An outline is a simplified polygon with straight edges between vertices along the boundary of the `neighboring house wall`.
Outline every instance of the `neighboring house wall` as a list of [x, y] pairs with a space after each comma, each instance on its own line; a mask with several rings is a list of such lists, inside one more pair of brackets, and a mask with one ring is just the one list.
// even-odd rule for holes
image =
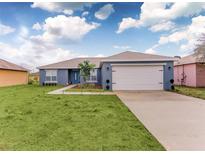
[[[122, 64], [123, 63], [127, 64], [128, 63], [136, 63], [134, 64], [141, 63], [166, 63], [163, 68], [164, 68], [163, 73], [164, 71], [164, 80], [163, 78], [164, 82], [164, 90], [169, 90], [171, 89], [171, 85], [170, 80], [174, 78], [173, 69], [173, 62], [158, 62], [160, 61], [152, 62], [148, 61], [146, 62], [115, 62], [116, 63]], [[107, 63], [103, 63], [102, 68], [102, 72], [101, 70], [102, 76], [101, 74], [102, 80], [102, 86], [105, 90], [107, 85], [108, 85], [109, 85], [110, 89], [112, 89], [112, 68], [111, 64], [114, 63], [113, 61], [112, 63], [110, 62], [111, 63], [105, 62]], [[109, 84], [106, 83], [106, 80], [109, 80], [110, 81]]]
[[177, 85], [181, 85], [181, 81], [182, 69], [184, 67], [180, 66], [174, 66], [174, 84]]
[[196, 64], [196, 86], [199, 87], [205, 87], [205, 64]]
[[27, 84], [28, 82], [28, 72], [19, 71], [7, 70], [0, 70], [0, 87], [5, 86], [18, 85], [23, 84]]
[[39, 81], [39, 75], [29, 75], [29, 80]]
[[174, 66], [174, 75], [175, 85], [182, 85], [196, 87], [196, 64], [188, 64], [184, 65], [180, 65]]

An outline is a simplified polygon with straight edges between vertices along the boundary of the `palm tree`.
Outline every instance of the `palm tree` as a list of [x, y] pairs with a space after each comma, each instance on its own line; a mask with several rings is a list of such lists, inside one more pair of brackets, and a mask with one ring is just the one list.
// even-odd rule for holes
[[92, 64], [87, 60], [85, 60], [85, 61], [79, 64], [80, 71], [80, 75], [84, 78], [83, 79], [85, 83], [86, 81], [90, 75], [90, 72], [94, 69], [95, 65], [96, 64]]

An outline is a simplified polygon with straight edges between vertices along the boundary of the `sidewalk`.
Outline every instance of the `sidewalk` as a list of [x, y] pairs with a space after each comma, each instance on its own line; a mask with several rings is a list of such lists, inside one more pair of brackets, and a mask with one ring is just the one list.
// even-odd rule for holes
[[72, 88], [76, 86], [75, 83], [74, 85], [70, 85], [66, 87], [59, 89], [49, 92], [47, 93], [50, 94], [64, 94], [66, 90]]
[[47, 93], [50, 94], [59, 94], [74, 95], [115, 95], [115, 93], [113, 92], [70, 92], [65, 90], [70, 89], [76, 86], [77, 85], [69, 85], [69, 86], [59, 89], [49, 92]]

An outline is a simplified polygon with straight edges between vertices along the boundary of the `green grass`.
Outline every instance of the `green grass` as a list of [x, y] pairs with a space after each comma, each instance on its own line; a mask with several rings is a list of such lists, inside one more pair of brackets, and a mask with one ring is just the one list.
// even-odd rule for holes
[[195, 97], [198, 98], [205, 99], [205, 88], [195, 88], [191, 87], [179, 86], [175, 86], [175, 90], [174, 90], [175, 92], [189, 96]]
[[85, 95], [87, 96], [79, 95], [75, 96], [67, 95], [47, 95], [46, 93], [56, 88], [57, 87], [42, 87], [32, 85], [20, 86], [0, 88], [0, 150], [165, 150], [160, 144], [144, 127], [128, 109], [122, 103], [117, 96], [93, 96]]

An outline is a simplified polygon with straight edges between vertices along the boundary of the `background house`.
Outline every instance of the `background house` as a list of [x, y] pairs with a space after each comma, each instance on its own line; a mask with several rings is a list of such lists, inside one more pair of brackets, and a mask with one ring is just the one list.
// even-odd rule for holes
[[29, 76], [29, 82], [34, 82], [39, 83], [39, 78], [40, 80], [39, 73], [40, 72], [33, 72], [35, 73], [30, 73]]
[[165, 56], [156, 55], [137, 52], [133, 52], [127, 51], [107, 57], [101, 58], [77, 58], [65, 61], [43, 66], [39, 67], [40, 73], [40, 84], [43, 85], [47, 83], [54, 83], [63, 85], [72, 84], [76, 84], [81, 83], [80, 76], [80, 71], [78, 67], [78, 64], [86, 60], [91, 61], [89, 62], [95, 64], [95, 68], [92, 72], [88, 82], [102, 85], [103, 89], [120, 90], [170, 90], [172, 85], [170, 81], [173, 77], [173, 64], [174, 58]]
[[181, 85], [195, 87], [205, 87], [205, 64], [203, 61], [203, 59], [199, 58], [199, 57], [192, 54], [192, 55], [187, 56], [180, 59], [174, 63], [174, 83], [177, 85]]
[[0, 59], [0, 87], [5, 86], [18, 85], [23, 84], [27, 84], [28, 82], [28, 70], [22, 67], [17, 65], [4, 60]]

